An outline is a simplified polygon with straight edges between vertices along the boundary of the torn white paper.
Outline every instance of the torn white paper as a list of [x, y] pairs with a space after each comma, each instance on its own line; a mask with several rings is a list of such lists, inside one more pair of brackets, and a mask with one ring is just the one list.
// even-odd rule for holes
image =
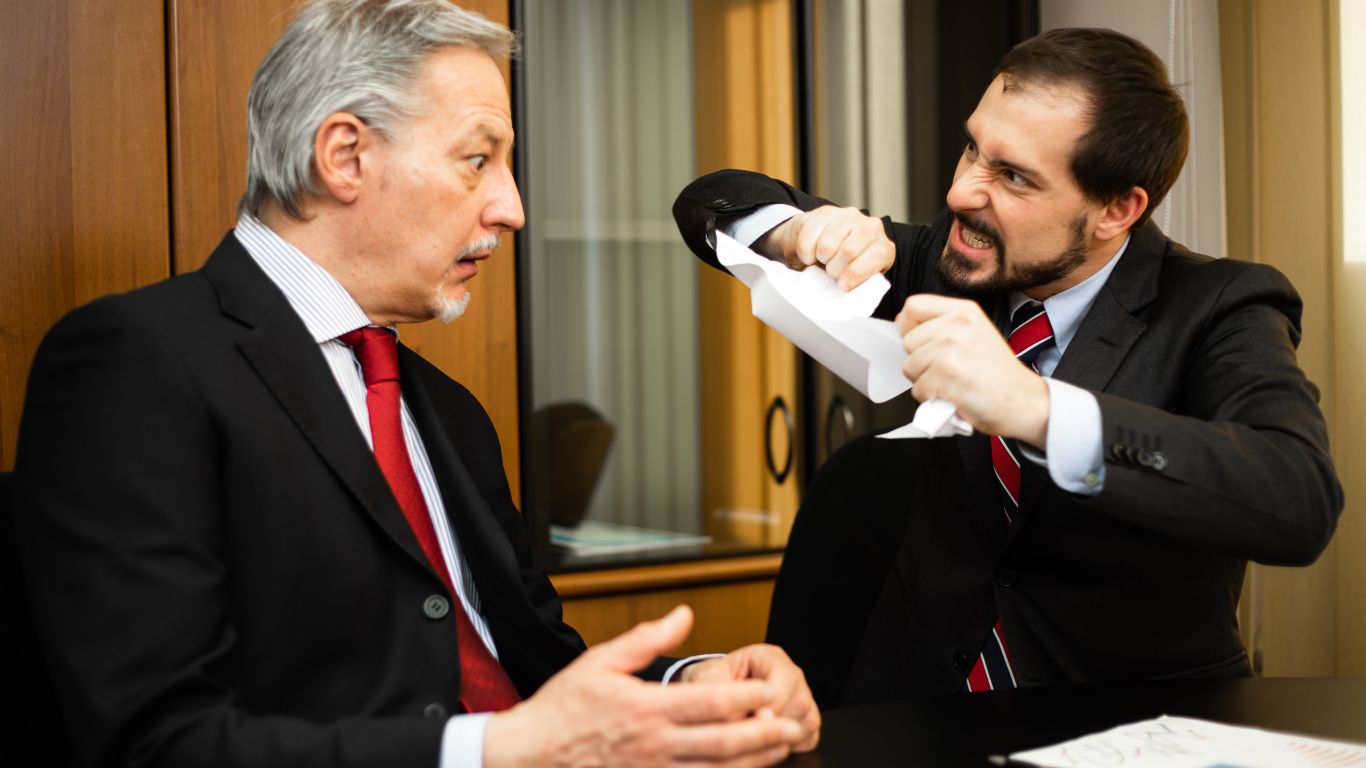
[[[895, 323], [870, 317], [890, 286], [885, 277], [877, 274], [850, 292], [842, 291], [823, 268], [813, 267], [798, 271], [761, 256], [724, 233], [716, 232], [717, 260], [751, 290], [751, 304], [754, 315], [874, 402], [885, 402], [912, 387], [900, 368], [906, 356]], [[957, 417], [951, 404], [943, 401], [930, 401], [920, 406], [913, 423], [883, 437], [933, 437], [972, 433], [970, 426]]]
[[1080, 768], [1122, 766], [1130, 768], [1341, 768], [1366, 765], [1366, 746], [1332, 741], [1196, 719], [1164, 716], [1155, 719], [1128, 724], [1056, 745], [1010, 755], [1008, 760], [992, 758], [998, 764], [1026, 763], [1047, 768]]
[[878, 438], [891, 439], [947, 437], [957, 435], [967, 436], [972, 434], [972, 427], [957, 415], [954, 406], [948, 401], [940, 399], [932, 399], [920, 405], [911, 423], [891, 431], [880, 434]]

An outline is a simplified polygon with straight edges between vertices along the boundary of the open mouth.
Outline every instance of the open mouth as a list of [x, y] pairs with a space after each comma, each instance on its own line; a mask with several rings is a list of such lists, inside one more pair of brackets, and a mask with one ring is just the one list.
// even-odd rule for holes
[[993, 239], [987, 235], [964, 225], [960, 221], [960, 234], [965, 243], [973, 248], [986, 249], [994, 247], [995, 243]]

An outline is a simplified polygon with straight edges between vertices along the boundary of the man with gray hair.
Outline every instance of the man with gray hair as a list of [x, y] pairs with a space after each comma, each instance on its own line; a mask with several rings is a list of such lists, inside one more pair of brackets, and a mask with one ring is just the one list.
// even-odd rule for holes
[[[800, 670], [776, 647], [760, 645], [689, 664], [657, 658], [682, 641], [692, 623], [686, 607], [589, 650], [567, 624], [552, 585], [530, 556], [523, 521], [513, 505], [491, 421], [470, 393], [395, 340], [394, 324], [458, 317], [470, 298], [466, 286], [503, 234], [523, 226], [523, 211], [508, 163], [513, 136], [507, 91], [496, 64], [514, 48], [510, 31], [440, 0], [317, 0], [302, 9], [261, 64], [249, 94], [249, 181], [236, 226], [200, 271], [79, 308], [53, 327], [35, 359], [21, 429], [15, 480], [15, 519], [36, 624], [76, 765], [297, 766], [769, 765], [817, 742], [820, 719]], [[665, 687], [640, 677], [689, 682]]]

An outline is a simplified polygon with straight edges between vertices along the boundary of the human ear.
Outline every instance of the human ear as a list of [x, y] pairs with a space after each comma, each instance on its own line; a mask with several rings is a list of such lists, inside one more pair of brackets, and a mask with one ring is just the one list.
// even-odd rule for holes
[[1093, 234], [1097, 239], [1107, 241], [1127, 233], [1147, 208], [1149, 202], [1147, 193], [1142, 187], [1134, 186], [1130, 190], [1102, 208], [1093, 230]]
[[313, 170], [316, 182], [323, 192], [340, 203], [347, 204], [354, 202], [358, 196], [366, 168], [362, 165], [363, 154], [372, 142], [370, 128], [356, 116], [347, 112], [335, 112], [324, 119], [315, 134], [313, 157]]

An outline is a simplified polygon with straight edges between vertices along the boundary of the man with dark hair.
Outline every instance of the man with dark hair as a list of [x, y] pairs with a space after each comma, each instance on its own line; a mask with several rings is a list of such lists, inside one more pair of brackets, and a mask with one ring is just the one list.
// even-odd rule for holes
[[47, 750], [70, 745], [72, 765], [448, 768], [583, 765], [770, 765], [817, 742], [820, 718], [799, 669], [776, 647], [756, 645], [687, 666], [659, 657], [686, 637], [693, 616], [682, 607], [590, 649], [562, 618], [561, 601], [529, 550], [526, 528], [512, 500], [492, 423], [473, 395], [396, 339], [395, 324], [460, 316], [482, 259], [492, 257], [500, 236], [523, 226], [523, 209], [510, 167], [513, 127], [507, 87], [497, 65], [515, 42], [510, 30], [442, 0], [317, 0], [303, 5], [259, 67], [250, 91], [248, 184], [237, 222], [201, 270], [80, 307], [57, 323], [34, 358], [16, 460], [14, 517], [37, 635], [62, 712], [66, 744], [40, 745], [43, 765], [65, 762]]
[[709, 232], [721, 228], [770, 257], [796, 265], [822, 265], [846, 290], [883, 271], [893, 285], [876, 314], [898, 319], [915, 399], [946, 398], [976, 433], [944, 441], [857, 439], [828, 459], [807, 490], [775, 592], [769, 635], [803, 667], [822, 706], [929, 693], [1069, 682], [1249, 674], [1235, 614], [1247, 561], [1299, 565], [1314, 561], [1330, 539], [1343, 504], [1316, 390], [1295, 363], [1302, 304], [1287, 280], [1271, 267], [1196, 255], [1166, 238], [1148, 218], [1178, 176], [1188, 144], [1186, 111], [1154, 53], [1112, 30], [1066, 29], [1041, 34], [1008, 53], [965, 126], [964, 146], [944, 212], [926, 227], [869, 218], [756, 174], [728, 170], [699, 179], [682, 192], [673, 210], [684, 238], [698, 257], [716, 266]]

